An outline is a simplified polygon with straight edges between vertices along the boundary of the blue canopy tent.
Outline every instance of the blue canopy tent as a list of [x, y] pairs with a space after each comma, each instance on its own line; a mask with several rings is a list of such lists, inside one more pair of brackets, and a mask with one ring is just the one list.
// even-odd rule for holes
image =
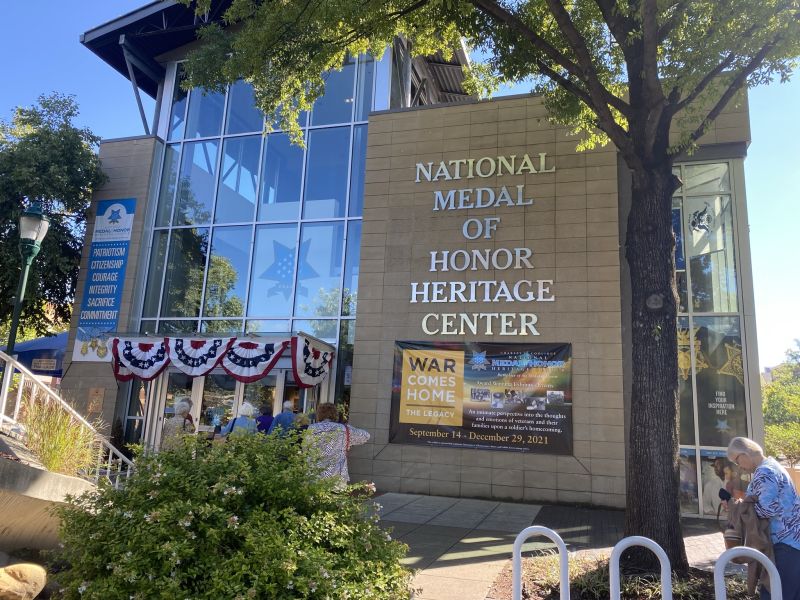
[[[62, 377], [62, 366], [68, 338], [68, 331], [52, 336], [43, 337], [15, 344], [14, 353], [23, 365], [36, 375], [56, 377]], [[5, 352], [5, 345], [1, 349]]]

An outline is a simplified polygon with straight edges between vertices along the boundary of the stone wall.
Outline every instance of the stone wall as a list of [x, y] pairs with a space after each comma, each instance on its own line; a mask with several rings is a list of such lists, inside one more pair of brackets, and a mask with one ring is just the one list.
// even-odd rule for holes
[[[379, 490], [442, 495], [623, 506], [625, 493], [623, 387], [620, 309], [620, 272], [617, 155], [612, 146], [578, 154], [574, 137], [548, 122], [541, 99], [526, 97], [371, 115], [370, 120], [350, 420], [373, 433], [369, 444], [353, 449], [350, 462], [353, 478], [374, 480]], [[425, 340], [572, 343], [573, 353], [574, 456], [388, 444], [394, 344], [395, 340]], [[514, 306], [485, 303], [410, 304], [410, 283], [416, 281], [464, 279], [464, 273], [429, 273], [431, 250], [485, 248], [527, 247], [533, 250], [533, 269], [485, 271], [471, 279], [551, 279], [555, 301]], [[503, 312], [536, 312], [538, 336], [425, 336], [420, 321], [427, 312]], [[459, 159], [521, 155], [546, 153], [546, 166], [556, 171], [457, 181], [417, 182], [415, 164]], [[533, 205], [433, 212], [433, 191], [466, 187], [513, 188], [524, 183], [526, 196], [535, 198]], [[492, 239], [467, 242], [461, 229], [466, 218], [489, 216], [502, 219]]]

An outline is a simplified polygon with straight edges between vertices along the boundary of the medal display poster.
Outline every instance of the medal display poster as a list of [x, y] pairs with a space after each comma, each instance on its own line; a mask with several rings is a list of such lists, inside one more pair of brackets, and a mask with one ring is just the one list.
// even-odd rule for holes
[[389, 442], [394, 443], [516, 451], [564, 455], [572, 454], [572, 415], [571, 344], [523, 344], [396, 341], [395, 349]]

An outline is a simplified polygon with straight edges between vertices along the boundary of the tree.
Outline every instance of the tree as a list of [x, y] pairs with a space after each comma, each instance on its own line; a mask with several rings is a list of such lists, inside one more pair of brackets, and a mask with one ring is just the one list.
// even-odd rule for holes
[[[798, 0], [731, 1], [699, 0], [444, 0], [297, 0], [271, 1], [233, 0], [222, 16], [226, 28], [215, 22], [200, 30], [201, 46], [189, 56], [186, 85], [219, 89], [241, 77], [253, 83], [258, 106], [297, 133], [295, 119], [324, 89], [324, 72], [341, 67], [346, 55], [370, 52], [379, 57], [398, 35], [407, 39], [414, 55], [449, 53], [463, 39], [488, 57], [469, 80], [473, 91], [486, 90], [493, 83], [534, 78], [535, 90], [543, 94], [552, 118], [584, 134], [581, 148], [612, 141], [630, 171], [633, 203], [627, 221], [626, 255], [631, 273], [633, 378], [628, 455], [626, 533], [649, 536], [664, 547], [675, 569], [688, 567], [679, 522], [678, 398], [676, 328], [675, 241], [671, 224], [671, 196], [681, 183], [671, 172], [675, 156], [692, 149], [711, 123], [746, 87], [789, 77], [800, 48]], [[207, 15], [215, 0], [198, 0], [196, 10]]]
[[795, 340], [796, 350], [790, 349], [786, 351], [787, 361], [771, 370], [771, 381], [762, 385], [762, 389], [764, 420], [766, 425], [782, 425], [790, 423], [800, 423], [800, 340]]
[[98, 138], [89, 129], [76, 127], [73, 122], [78, 115], [78, 107], [73, 97], [54, 93], [40, 96], [34, 106], [16, 108], [10, 122], [0, 121], [0, 245], [5, 250], [0, 255], [0, 323], [10, 321], [22, 261], [17, 251], [19, 237], [18, 226], [20, 214], [34, 198], [40, 200], [50, 220], [50, 228], [30, 272], [21, 320], [22, 330], [33, 330], [40, 335], [69, 324], [85, 231], [86, 216], [93, 189], [105, 181], [96, 152]]

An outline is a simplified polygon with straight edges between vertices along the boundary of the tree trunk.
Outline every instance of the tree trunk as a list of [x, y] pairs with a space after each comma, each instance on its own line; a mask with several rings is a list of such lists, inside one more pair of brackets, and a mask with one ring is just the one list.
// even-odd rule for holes
[[[654, 540], [666, 551], [673, 569], [681, 571], [688, 568], [680, 523], [679, 491], [678, 382], [676, 324], [678, 302], [675, 281], [674, 239], [671, 216], [672, 193], [678, 187], [668, 158], [655, 165], [633, 171], [631, 210], [628, 217], [626, 255], [630, 270], [632, 299], [631, 323], [632, 345], [632, 389], [627, 467], [626, 535], [642, 535]], [[653, 564], [655, 557], [649, 552], [637, 549], [633, 555], [637, 563]]]

